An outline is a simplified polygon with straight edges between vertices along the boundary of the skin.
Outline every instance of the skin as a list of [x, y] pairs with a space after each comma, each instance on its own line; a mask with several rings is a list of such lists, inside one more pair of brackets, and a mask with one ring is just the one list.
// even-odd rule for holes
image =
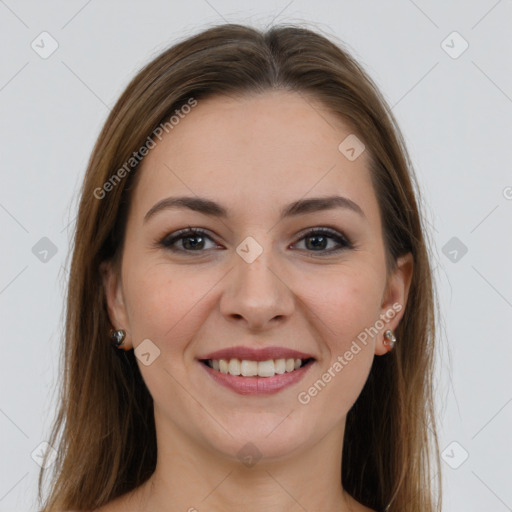
[[[393, 273], [387, 273], [380, 215], [368, 168], [367, 152], [350, 162], [337, 148], [352, 130], [319, 103], [292, 92], [276, 91], [242, 97], [216, 97], [201, 101], [144, 159], [129, 214], [120, 274], [109, 264], [102, 265], [109, 313], [113, 326], [127, 330], [126, 346], [133, 349], [148, 338], [161, 352], [149, 366], [137, 362], [154, 401], [158, 449], [157, 470], [146, 484], [99, 509], [103, 512], [130, 511], [305, 511], [370, 511], [341, 488], [341, 457], [346, 416], [364, 386], [374, 358], [387, 353], [383, 332], [397, 327], [405, 308], [391, 318], [336, 375], [306, 406], [296, 396], [317, 381], [349, 348], [356, 337], [396, 304], [406, 305], [412, 270], [411, 254], [400, 258]], [[310, 353], [317, 359], [301, 381], [273, 395], [242, 396], [214, 382], [196, 358], [202, 354], [236, 345], [259, 347], [277, 345]], [[223, 220], [184, 208], [162, 210], [144, 223], [144, 216], [160, 199], [180, 195], [207, 197], [226, 207], [231, 214]], [[336, 195], [347, 197], [361, 207], [363, 215], [344, 207], [279, 219], [280, 208], [298, 199]], [[303, 233], [313, 227], [330, 227], [349, 238], [354, 247], [328, 253], [339, 245], [332, 239], [318, 250]], [[173, 244], [183, 252], [174, 252], [158, 244], [162, 238], [188, 226], [204, 228], [210, 237], [199, 240], [199, 250], [190, 250], [190, 237]], [[245, 262], [235, 250], [250, 235], [264, 250], [252, 263]], [[262, 458], [251, 468], [242, 464], [236, 454], [248, 441], [255, 445]]]

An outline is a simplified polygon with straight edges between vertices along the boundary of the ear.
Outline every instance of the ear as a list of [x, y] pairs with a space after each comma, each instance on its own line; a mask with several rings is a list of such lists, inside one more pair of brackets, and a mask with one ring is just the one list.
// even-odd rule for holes
[[114, 329], [122, 329], [126, 331], [126, 337], [122, 348], [130, 349], [132, 346], [129, 331], [129, 326], [128, 317], [125, 305], [120, 272], [111, 261], [105, 261], [100, 264], [100, 272], [102, 276], [103, 284], [109, 319]]
[[375, 355], [384, 355], [390, 350], [384, 343], [384, 334], [387, 329], [396, 330], [405, 312], [413, 271], [413, 258], [411, 252], [397, 258], [397, 262], [395, 268], [388, 278], [381, 306], [380, 318], [385, 324], [377, 340], [375, 351]]

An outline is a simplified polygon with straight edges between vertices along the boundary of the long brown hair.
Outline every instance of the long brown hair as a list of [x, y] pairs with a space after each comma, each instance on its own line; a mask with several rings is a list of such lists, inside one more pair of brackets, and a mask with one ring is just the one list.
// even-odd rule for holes
[[113, 108], [94, 147], [82, 186], [68, 284], [61, 400], [49, 443], [58, 449], [46, 501], [42, 497], [46, 471], [40, 470], [39, 493], [45, 512], [94, 509], [143, 484], [155, 470], [157, 451], [152, 399], [138, 369], [133, 351], [126, 352], [114, 349], [109, 342], [110, 325], [100, 270], [101, 261], [119, 262], [122, 252], [127, 213], [137, 174], [137, 164], [129, 159], [143, 147], [156, 128], [189, 101], [224, 94], [254, 94], [277, 88], [317, 100], [350, 125], [352, 130], [364, 143], [371, 158], [371, 174], [382, 217], [388, 265], [392, 269], [398, 256], [411, 251], [415, 265], [406, 310], [396, 333], [400, 343], [385, 357], [375, 357], [367, 382], [347, 417], [343, 454], [342, 487], [356, 499], [370, 508], [401, 512], [440, 510], [441, 482], [433, 387], [436, 305], [424, 227], [419, 208], [421, 204], [412, 166], [396, 121], [377, 87], [345, 48], [313, 30], [289, 25], [273, 27], [264, 32], [243, 25], [227, 24], [210, 28], [177, 44], [160, 54], [136, 75]]

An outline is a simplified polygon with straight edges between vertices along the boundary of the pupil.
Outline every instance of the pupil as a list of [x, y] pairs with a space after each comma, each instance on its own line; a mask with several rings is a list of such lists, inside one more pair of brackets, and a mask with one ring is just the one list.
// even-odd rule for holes
[[[200, 244], [201, 246], [201, 242], [197, 243], [191, 242], [193, 243], [189, 243], [191, 239], [192, 240], [202, 240], [202, 237], [200, 236], [189, 236], [184, 239], [184, 244], [186, 249], [192, 249], [197, 248]], [[188, 244], [188, 248], [187, 246]]]
[[[319, 244], [316, 242], [312, 244], [306, 244], [308, 245], [312, 245], [312, 247], [313, 248], [325, 248], [325, 245], [326, 237], [321, 235], [316, 235], [308, 237], [308, 240], [314, 240], [318, 241], [319, 239], [323, 241], [324, 242], [323, 244], [321, 243]], [[311, 247], [307, 247], [310, 248], [311, 248]]]

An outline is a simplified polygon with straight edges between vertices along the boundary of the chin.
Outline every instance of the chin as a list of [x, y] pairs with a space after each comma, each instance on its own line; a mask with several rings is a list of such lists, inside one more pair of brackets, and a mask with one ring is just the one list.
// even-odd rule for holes
[[227, 431], [222, 430], [217, 437], [205, 437], [204, 440], [209, 447], [230, 461], [237, 460], [249, 466], [258, 462], [281, 460], [294, 455], [296, 451], [309, 444], [314, 445], [316, 434], [302, 422], [298, 422], [290, 419], [283, 420], [283, 416], [278, 418], [274, 415], [261, 415], [249, 415], [245, 420], [239, 417], [237, 422], [229, 422], [223, 423]]

